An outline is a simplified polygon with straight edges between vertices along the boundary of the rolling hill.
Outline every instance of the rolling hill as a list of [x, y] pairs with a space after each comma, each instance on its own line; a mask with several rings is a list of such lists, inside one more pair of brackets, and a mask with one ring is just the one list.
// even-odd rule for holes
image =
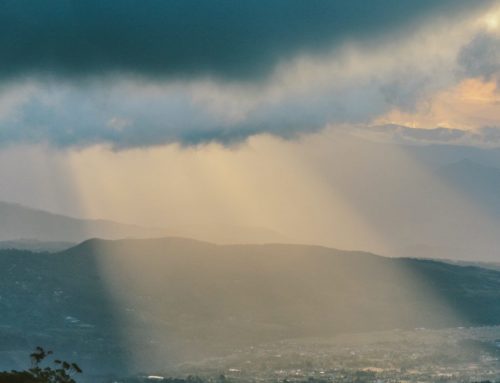
[[429, 260], [386, 258], [367, 253], [341, 251], [323, 247], [295, 245], [219, 245], [178, 238], [165, 238], [150, 240], [90, 240], [57, 254], [9, 250], [0, 251], [0, 359], [11, 366], [34, 345], [38, 343], [76, 357], [87, 370], [102, 368], [136, 369], [234, 351], [243, 346], [292, 337], [327, 336], [340, 332], [378, 330], [382, 329], [500, 324], [500, 272], [476, 267], [466, 267]]

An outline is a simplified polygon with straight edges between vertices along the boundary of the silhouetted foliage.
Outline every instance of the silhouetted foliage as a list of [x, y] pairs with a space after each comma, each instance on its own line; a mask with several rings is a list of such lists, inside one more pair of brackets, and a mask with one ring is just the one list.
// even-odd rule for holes
[[0, 372], [0, 383], [77, 383], [73, 378], [73, 374], [78, 374], [83, 372], [77, 364], [59, 360], [53, 360], [54, 367], [47, 366], [43, 367], [42, 364], [47, 357], [53, 354], [53, 352], [44, 350], [42, 347], [36, 347], [35, 351], [30, 355], [31, 363], [31, 368], [23, 371], [16, 371], [16, 370]]

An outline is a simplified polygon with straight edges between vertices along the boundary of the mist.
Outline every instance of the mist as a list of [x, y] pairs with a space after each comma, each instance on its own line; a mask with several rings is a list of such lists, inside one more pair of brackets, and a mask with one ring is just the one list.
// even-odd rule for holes
[[[455, 154], [429, 162], [430, 153], [441, 153], [440, 146], [432, 148], [378, 143], [354, 137], [342, 131], [333, 129], [325, 133], [304, 137], [296, 143], [263, 135], [235, 148], [227, 148], [216, 144], [187, 149], [171, 146], [153, 149], [115, 152], [102, 148], [55, 154], [50, 150], [33, 147], [4, 153], [3, 165], [11, 170], [3, 172], [2, 199], [83, 218], [104, 219], [147, 227], [161, 228], [165, 234], [194, 237], [202, 240], [231, 244], [231, 236], [222, 233], [233, 231], [233, 242], [278, 242], [318, 244], [343, 249], [355, 249], [393, 256], [413, 255], [410, 249], [420, 246], [442, 250], [442, 257], [469, 260], [493, 260], [498, 241], [496, 233], [499, 215], [484, 205], [479, 195], [474, 196], [454, 184], [441, 171], [447, 166], [467, 158], [490, 167], [496, 165], [498, 158], [495, 151], [485, 149], [472, 152], [460, 147], [448, 149]], [[17, 193], [15, 178], [19, 182], [18, 172], [25, 173], [23, 193]], [[46, 191], [34, 188], [40, 178], [51, 188]], [[240, 228], [253, 231], [253, 235], [236, 235]], [[19, 171], [12, 170], [19, 157], [23, 158]]]

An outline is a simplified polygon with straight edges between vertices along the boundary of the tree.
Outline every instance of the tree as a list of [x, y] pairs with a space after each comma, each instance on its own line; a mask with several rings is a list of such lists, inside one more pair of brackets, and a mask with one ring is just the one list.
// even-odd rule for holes
[[65, 361], [57, 360], [53, 361], [54, 367], [47, 366], [43, 367], [42, 365], [48, 356], [52, 355], [53, 351], [47, 351], [40, 347], [36, 347], [35, 351], [30, 355], [31, 363], [31, 368], [23, 371], [16, 371], [16, 370], [0, 372], [0, 383], [76, 383], [73, 376], [82, 372], [79, 366], [75, 363], [70, 363]]

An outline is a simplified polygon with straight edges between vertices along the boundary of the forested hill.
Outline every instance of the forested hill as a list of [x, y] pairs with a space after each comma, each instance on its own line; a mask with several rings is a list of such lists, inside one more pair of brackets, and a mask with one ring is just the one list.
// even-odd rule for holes
[[360, 331], [399, 328], [456, 326], [475, 324], [500, 324], [500, 272], [471, 266], [466, 267], [428, 260], [386, 258], [367, 253], [342, 251], [322, 247], [295, 245], [219, 245], [178, 238], [149, 240], [90, 240], [57, 254], [7, 250], [0, 250], [0, 359], [9, 369], [35, 345], [40, 344], [70, 355], [76, 351], [83, 367], [105, 366], [112, 368], [126, 365], [132, 349], [148, 358], [167, 354], [172, 362], [189, 355], [225, 350], [244, 345], [284, 338], [307, 336], [327, 336], [340, 331]]

